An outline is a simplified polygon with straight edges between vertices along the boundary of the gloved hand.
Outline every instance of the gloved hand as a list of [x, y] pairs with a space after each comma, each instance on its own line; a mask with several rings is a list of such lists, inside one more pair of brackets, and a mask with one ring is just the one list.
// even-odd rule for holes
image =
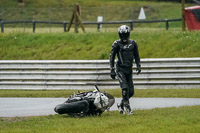
[[110, 75], [112, 79], [115, 79], [116, 75], [114, 67], [113, 69], [112, 67]]
[[137, 64], [136, 70], [137, 74], [136, 72], [137, 75], [140, 74], [141, 70], [141, 65], [139, 64]]

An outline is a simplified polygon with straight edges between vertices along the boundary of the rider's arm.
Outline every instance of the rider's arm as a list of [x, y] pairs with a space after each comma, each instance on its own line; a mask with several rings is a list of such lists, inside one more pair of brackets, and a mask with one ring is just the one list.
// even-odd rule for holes
[[116, 54], [119, 48], [118, 49], [117, 41], [115, 41], [112, 45], [112, 49], [110, 55], [110, 66], [111, 70], [114, 69], [114, 62]]
[[138, 48], [136, 41], [134, 44], [135, 46], [134, 47], [134, 51], [135, 63], [138, 65], [140, 65], [140, 60]]

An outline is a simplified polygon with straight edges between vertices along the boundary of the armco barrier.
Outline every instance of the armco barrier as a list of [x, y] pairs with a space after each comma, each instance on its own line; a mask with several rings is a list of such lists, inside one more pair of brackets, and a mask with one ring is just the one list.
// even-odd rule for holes
[[[40, 89], [38, 90], [47, 89], [89, 89], [93, 88], [93, 85], [96, 84], [101, 88], [105, 88], [110, 89], [115, 88], [119, 88], [119, 83], [117, 79], [113, 81], [110, 77], [110, 73], [109, 62], [108, 60], [0, 60], [0, 89]], [[136, 89], [161, 88], [167, 89], [170, 88], [200, 88], [200, 58], [151, 58], [149, 59], [141, 59], [142, 71], [140, 75], [136, 75], [135, 70], [135, 64], [133, 67], [133, 79]]]

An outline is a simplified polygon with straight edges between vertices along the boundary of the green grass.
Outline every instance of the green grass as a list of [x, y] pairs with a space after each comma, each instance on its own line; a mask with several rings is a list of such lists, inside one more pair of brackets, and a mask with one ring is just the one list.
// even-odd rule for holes
[[[169, 97], [186, 98], [200, 98], [200, 89], [135, 89], [135, 93], [134, 97]], [[75, 90], [0, 90], [0, 97], [67, 97], [71, 95], [75, 92], [76, 93], [79, 91]], [[111, 94], [115, 97], [121, 97], [121, 89], [105, 89], [107, 92]], [[87, 90], [81, 90], [81, 92], [85, 91], [89, 91]], [[102, 92], [104, 91], [103, 89]]]
[[[118, 39], [118, 35], [117, 32], [91, 32], [86, 34], [80, 33], [81, 34], [69, 33], [35, 33], [37, 34], [29, 33], [12, 33], [0, 34], [0, 59], [5, 60], [65, 60], [69, 59], [73, 60], [80, 59], [108, 59], [113, 41]], [[131, 33], [131, 37], [137, 41], [141, 58], [148, 58], [185, 57], [199, 57], [200, 53], [200, 32], [184, 32], [171, 30], [169, 31], [148, 30], [142, 29], [144, 30], [136, 30]]]
[[[25, 5], [24, 8], [19, 6], [17, 0], [0, 0], [0, 19], [7, 20], [43, 20], [66, 21], [70, 21], [74, 2], [77, 2], [81, 7], [81, 17], [83, 21], [96, 21], [98, 16], [104, 16], [104, 21], [127, 20], [133, 19], [137, 21], [141, 6], [144, 7], [145, 12], [147, 20], [158, 19], [172, 19], [181, 18], [181, 4], [176, 2], [163, 2], [153, 1], [145, 0], [147, 1], [131, 0], [75, 0], [77, 1], [71, 0], [61, 0], [57, 1], [53, 0], [24, 0]], [[139, 26], [146, 27], [164, 27], [163, 25], [157, 24], [139, 24]], [[173, 27], [181, 27], [181, 22], [177, 22], [170, 25]], [[22, 24], [18, 25], [13, 26], [25, 26]], [[190, 4], [186, 4], [186, 7], [192, 5]], [[38, 28], [38, 23], [37, 26]]]
[[51, 133], [56, 132], [79, 133], [94, 133], [98, 132], [107, 133], [131, 133], [135, 132], [144, 133], [184, 133], [198, 133], [200, 128], [200, 106], [193, 106], [191, 107], [167, 108], [162, 109], [156, 108], [158, 109], [146, 110], [137, 110], [133, 116], [121, 115], [117, 111], [107, 112], [103, 113], [101, 117], [96, 117], [74, 118], [69, 117], [66, 115], [52, 115], [48, 116], [26, 117], [4, 118], [0, 118], [0, 132], [32, 132]]
[[[83, 0], [85, 1], [79, 0], [75, 0], [77, 1], [71, 0], [61, 0], [63, 1], [45, 0], [42, 1], [38, 0], [24, 0], [25, 6], [26, 7], [62, 7], [62, 8], [66, 7], [71, 6], [75, 3], [78, 3], [79, 5], [92, 7], [93, 6], [113, 5], [127, 5], [125, 6], [130, 5], [128, 6], [136, 4], [137, 5], [141, 4], [145, 4], [146, 5], [152, 3], [150, 4], [154, 4], [156, 3], [155, 1], [157, 0], [142, 0], [144, 1], [138, 0]], [[1, 0], [0, 4], [2, 5], [0, 7], [18, 7], [18, 2], [15, 0]], [[179, 4], [181, 3], [171, 2], [174, 4]]]

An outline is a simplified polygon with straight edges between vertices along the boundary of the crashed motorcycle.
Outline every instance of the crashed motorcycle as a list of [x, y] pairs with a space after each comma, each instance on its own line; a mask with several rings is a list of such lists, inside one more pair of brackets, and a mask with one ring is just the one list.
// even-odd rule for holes
[[74, 94], [68, 97], [68, 99], [62, 104], [57, 105], [54, 109], [55, 112], [59, 114], [67, 114], [73, 117], [77, 117], [92, 116], [100, 116], [105, 110], [109, 110], [112, 105], [113, 105], [115, 101], [114, 97], [110, 94], [106, 92], [102, 93], [97, 86], [96, 84], [94, 87], [94, 91], [82, 92], [78, 92], [78, 94]]

